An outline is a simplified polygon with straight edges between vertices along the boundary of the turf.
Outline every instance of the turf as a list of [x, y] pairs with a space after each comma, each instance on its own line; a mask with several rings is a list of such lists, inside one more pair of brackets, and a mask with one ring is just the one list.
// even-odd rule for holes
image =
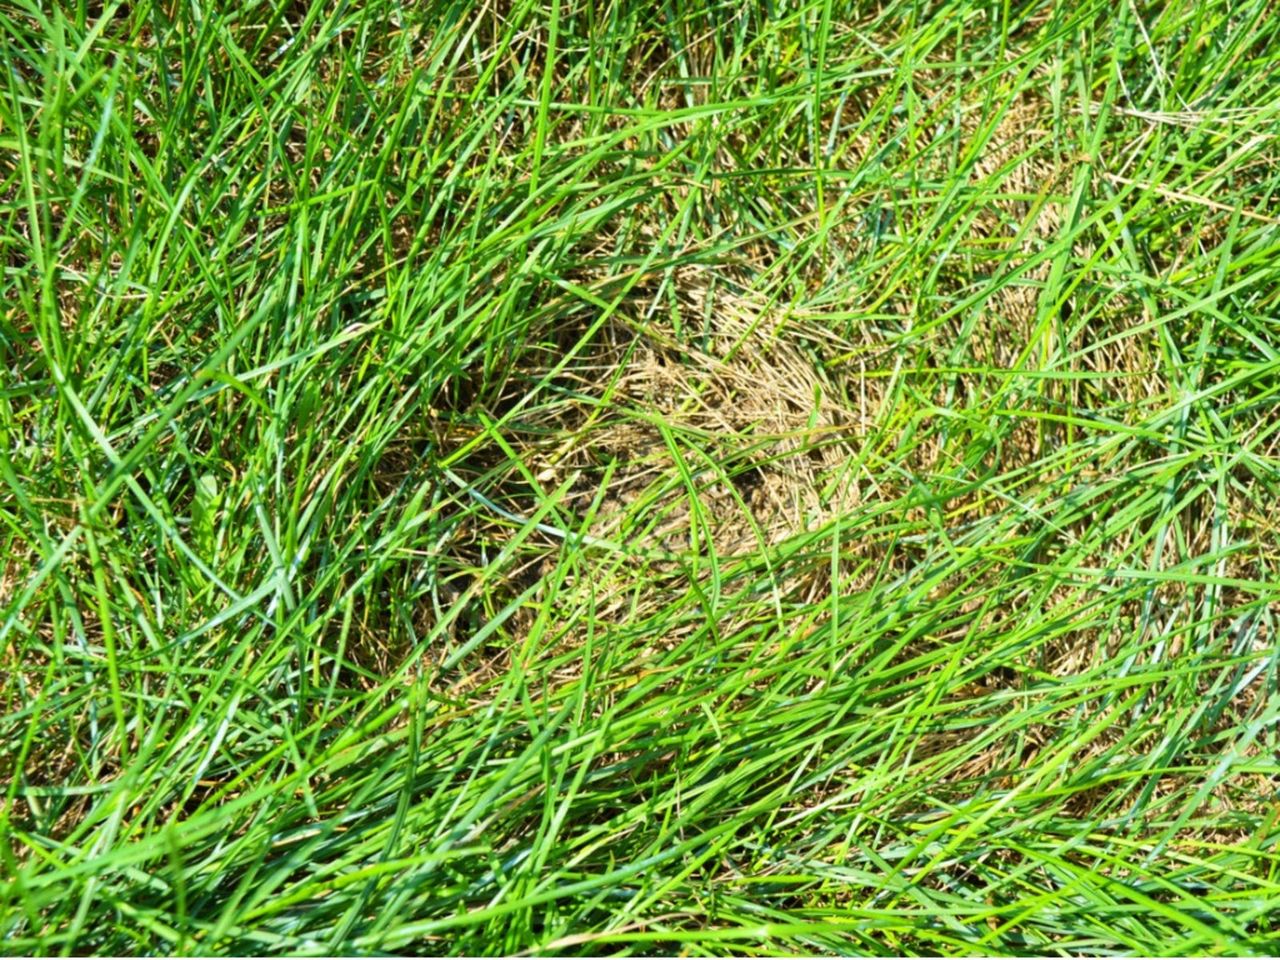
[[1276, 653], [1280, 550], [1280, 16], [1264, 0], [1076, 3], [625, 0], [114, 2], [7, 0], [0, 10], [0, 950], [58, 954], [1261, 955], [1280, 946], [1280, 691]]

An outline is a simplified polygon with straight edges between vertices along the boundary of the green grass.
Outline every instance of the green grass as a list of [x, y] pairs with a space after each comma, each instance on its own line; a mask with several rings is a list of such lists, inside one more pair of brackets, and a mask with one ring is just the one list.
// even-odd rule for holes
[[9, 954], [1267, 954], [1280, 946], [1280, 535], [1280, 15], [1263, 0], [1075, 3], [623, 0], [118, 2], [9, 0], [0, 6], [0, 940]]

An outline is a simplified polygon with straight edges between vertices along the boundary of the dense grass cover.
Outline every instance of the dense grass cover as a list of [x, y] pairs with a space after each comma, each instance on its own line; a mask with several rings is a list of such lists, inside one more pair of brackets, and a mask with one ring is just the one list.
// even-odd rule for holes
[[1280, 945], [1280, 693], [1276, 652], [1280, 551], [1280, 16], [1261, 0], [1178, 2], [535, 0], [406, 3], [387, 0], [6, 0], [0, 6], [0, 257], [0, 942], [13, 953], [1259, 954]]

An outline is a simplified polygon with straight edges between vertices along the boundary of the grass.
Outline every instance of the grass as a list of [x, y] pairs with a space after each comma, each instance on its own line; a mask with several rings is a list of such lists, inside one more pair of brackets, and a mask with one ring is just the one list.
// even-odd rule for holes
[[10, 954], [1268, 954], [1280, 944], [1280, 680], [1276, 652], [1280, 551], [1280, 18], [1265, 0], [1071, 3], [621, 0], [117, 2], [10, 0], [0, 7], [0, 303], [0, 936]]

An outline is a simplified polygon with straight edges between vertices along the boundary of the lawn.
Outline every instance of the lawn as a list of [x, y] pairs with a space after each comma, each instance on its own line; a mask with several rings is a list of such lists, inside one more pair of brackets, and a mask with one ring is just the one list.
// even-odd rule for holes
[[2, 0], [0, 31], [0, 953], [85, 955], [1262, 955], [1280, 951], [1280, 13], [1270, 0], [936, 0], [422, 0]]

